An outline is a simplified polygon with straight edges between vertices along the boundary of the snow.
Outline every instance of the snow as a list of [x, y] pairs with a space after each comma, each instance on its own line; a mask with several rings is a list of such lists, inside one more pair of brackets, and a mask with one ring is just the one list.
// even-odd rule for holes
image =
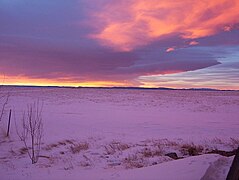
[[[1, 93], [10, 92], [10, 101], [7, 108], [14, 110], [13, 118], [19, 128], [21, 121], [21, 117], [28, 104], [37, 101], [43, 102], [44, 139], [41, 153], [42, 157], [37, 164], [32, 165], [27, 155], [23, 150], [24, 146], [17, 136], [14, 121], [12, 124], [9, 138], [4, 137], [7, 120], [7, 113], [4, 120], [0, 122], [0, 171], [1, 179], [122, 179], [176, 179], [202, 179], [210, 179], [212, 174], [219, 179], [225, 179], [233, 157], [228, 158], [213, 154], [204, 154], [214, 149], [231, 151], [239, 146], [239, 118], [239, 91], [194, 91], [140, 90], [94, 89], [44, 88], [1, 88]], [[191, 157], [187, 150], [192, 147], [199, 151], [200, 156]], [[174, 152], [183, 159], [174, 160], [164, 154]]]
[[[191, 157], [184, 159], [163, 163], [155, 166], [149, 167], [147, 167], [143, 169], [137, 169], [129, 171], [124, 172], [118, 175], [118, 179], [131, 180], [129, 179], [142, 180], [146, 179], [151, 180], [156, 180], [160, 179], [167, 180], [179, 179], [186, 180], [196, 180], [196, 179], [200, 180], [203, 175], [204, 177], [202, 180], [211, 178], [211, 180], [215, 179], [216, 180], [221, 180], [226, 179], [227, 174], [225, 173], [229, 171], [228, 166], [231, 162], [231, 158], [223, 158], [217, 155], [202, 155], [200, 156], [195, 157]], [[211, 170], [212, 168], [211, 163], [213, 162], [217, 162], [219, 161], [223, 161], [225, 165], [226, 166], [216, 166], [219, 167], [215, 170]], [[204, 175], [206, 171], [208, 172], [205, 176]], [[208, 171], [206, 170], [210, 167], [210, 170]], [[227, 171], [223, 171], [223, 168], [227, 169], [225, 170]]]

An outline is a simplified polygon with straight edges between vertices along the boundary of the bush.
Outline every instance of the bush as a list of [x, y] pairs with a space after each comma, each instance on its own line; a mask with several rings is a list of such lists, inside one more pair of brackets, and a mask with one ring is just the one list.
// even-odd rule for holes
[[42, 113], [42, 106], [39, 105], [39, 102], [38, 102], [29, 105], [28, 104], [27, 111], [23, 113], [22, 122], [21, 133], [17, 130], [18, 135], [21, 141], [23, 142], [29, 156], [33, 164], [37, 163], [39, 156], [41, 148], [41, 144], [43, 133]]

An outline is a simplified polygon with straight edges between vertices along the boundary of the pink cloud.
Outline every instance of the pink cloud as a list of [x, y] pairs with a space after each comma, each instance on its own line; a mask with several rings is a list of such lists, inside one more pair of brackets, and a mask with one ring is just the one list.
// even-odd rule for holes
[[200, 43], [196, 41], [192, 41], [188, 44], [192, 46], [197, 45]]
[[166, 52], [169, 52], [167, 53], [174, 51], [176, 49], [173, 47], [171, 47], [167, 49]]
[[97, 32], [92, 34], [91, 33], [91, 38], [98, 40], [102, 44], [104, 45], [120, 51], [129, 51], [138, 47], [146, 45], [153, 41], [161, 39], [170, 34], [178, 34], [185, 39], [194, 39], [213, 35], [221, 31], [225, 27], [231, 24], [235, 24], [239, 22], [239, 0], [212, 0], [207, 2], [195, 0], [184, 0], [180, 1], [164, 0], [159, 1], [157, 0], [122, 0], [120, 1], [110, 1], [103, 6], [104, 7], [91, 14], [94, 16], [93, 21]]

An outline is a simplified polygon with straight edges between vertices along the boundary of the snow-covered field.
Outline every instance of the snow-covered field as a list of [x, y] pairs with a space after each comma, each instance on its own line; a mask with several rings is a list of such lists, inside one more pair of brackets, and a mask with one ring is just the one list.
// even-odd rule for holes
[[[1, 88], [1, 93], [10, 92], [10, 99], [8, 105], [13, 111], [12, 125], [9, 138], [5, 137], [7, 120], [7, 113], [0, 123], [0, 179], [148, 179], [211, 179], [225, 179], [234, 156], [226, 157], [212, 153], [213, 150], [231, 151], [239, 147], [239, 92], [214, 91], [144, 90], [91, 89], [47, 88], [22, 88]], [[23, 144], [17, 135], [15, 124], [21, 127], [21, 119], [28, 104], [38, 101], [43, 102], [43, 112], [44, 134], [42, 148], [40, 155], [42, 156], [36, 164], [32, 165]], [[174, 160], [171, 155], [165, 155], [169, 153], [176, 153], [179, 158]]]

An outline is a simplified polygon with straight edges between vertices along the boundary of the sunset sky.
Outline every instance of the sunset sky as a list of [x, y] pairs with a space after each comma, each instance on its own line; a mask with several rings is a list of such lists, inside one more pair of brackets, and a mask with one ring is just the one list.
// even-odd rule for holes
[[0, 84], [29, 85], [89, 86], [128, 86], [151, 87], [196, 88], [239, 89], [239, 0], [54, 0], [41, 0], [37, 1], [29, 0], [0, 0]]

